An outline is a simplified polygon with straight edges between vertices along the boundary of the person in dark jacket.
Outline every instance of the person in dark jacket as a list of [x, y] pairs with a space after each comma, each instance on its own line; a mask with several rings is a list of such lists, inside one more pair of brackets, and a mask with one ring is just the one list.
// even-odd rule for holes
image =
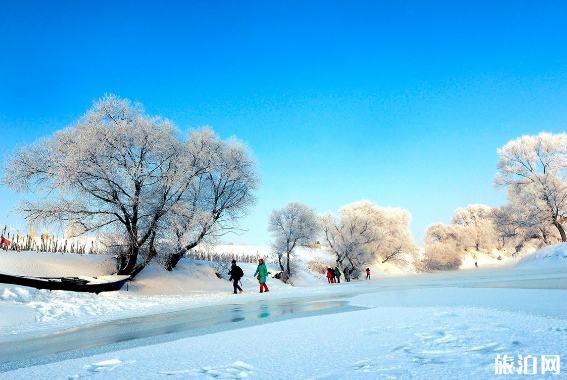
[[337, 266], [336, 268], [335, 266], [334, 270], [334, 274], [337, 280], [337, 283], [340, 283], [340, 280], [341, 274]]
[[233, 281], [234, 293], [235, 294], [237, 294], [237, 290], [241, 293], [243, 292], [242, 288], [238, 285], [238, 283], [243, 276], [243, 272], [241, 268], [240, 267], [236, 265], [236, 261], [232, 259], [231, 270], [227, 273], [231, 276], [229, 280]]
[[343, 272], [344, 274], [345, 280], [346, 282], [350, 282], [350, 275], [351, 271], [348, 267], [346, 268], [345, 268]]

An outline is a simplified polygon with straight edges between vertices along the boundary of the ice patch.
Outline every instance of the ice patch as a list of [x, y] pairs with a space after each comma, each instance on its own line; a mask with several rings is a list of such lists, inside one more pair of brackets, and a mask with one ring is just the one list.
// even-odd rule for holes
[[207, 366], [199, 370], [192, 369], [190, 370], [172, 370], [162, 371], [157, 374], [172, 376], [178, 376], [183, 375], [182, 378], [199, 379], [247, 379], [254, 374], [254, 367], [242, 361], [237, 361], [227, 366], [215, 367]]
[[[110, 359], [108, 360], [102, 361], [95, 363], [91, 365], [86, 365], [85, 367], [89, 372], [93, 373], [100, 372], [104, 372], [113, 370], [117, 367], [122, 365], [124, 362], [118, 359]], [[130, 362], [128, 363], [132, 363], [134, 362]]]

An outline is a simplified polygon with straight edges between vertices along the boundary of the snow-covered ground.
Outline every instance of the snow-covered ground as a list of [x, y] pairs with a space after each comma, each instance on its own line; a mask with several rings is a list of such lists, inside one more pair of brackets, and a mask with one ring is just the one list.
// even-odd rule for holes
[[[143, 271], [127, 291], [104, 293], [98, 295], [43, 291], [10, 285], [0, 285], [0, 347], [16, 347], [21, 339], [29, 339], [58, 331], [116, 319], [218, 305], [261, 303], [265, 300], [288, 300], [335, 296], [348, 302], [348, 308], [301, 314], [301, 318], [264, 318], [264, 322], [237, 322], [227, 329], [189, 336], [173, 334], [167, 341], [149, 339], [146, 343], [116, 350], [15, 369], [0, 363], [0, 379], [212, 379], [216, 378], [293, 379], [421, 379], [564, 378], [567, 366], [567, 246], [560, 245], [547, 248], [521, 261], [517, 267], [490, 268], [481, 261], [479, 268], [448, 273], [394, 277], [388, 274], [396, 271], [373, 268], [373, 280], [329, 285], [322, 276], [307, 272], [305, 262], [298, 264], [301, 279], [293, 287], [269, 278], [270, 293], [257, 294], [257, 281], [252, 277], [255, 264], [241, 264], [245, 273], [243, 294], [233, 295], [229, 281], [218, 279], [211, 268], [203, 262], [184, 261], [179, 269], [169, 273], [153, 267]], [[10, 273], [70, 275], [78, 273], [92, 275], [108, 274], [112, 267], [104, 256], [59, 255], [35, 253], [31, 256], [4, 251], [0, 254], [1, 272]], [[520, 355], [538, 358], [537, 375], [518, 374]], [[560, 376], [553, 375], [551, 369], [542, 374], [542, 355], [561, 356]], [[514, 358], [514, 374], [495, 375], [496, 358]], [[531, 357], [526, 364], [534, 364]]]
[[561, 268], [567, 270], [567, 243], [562, 243], [560, 244], [552, 245], [544, 248], [527, 257], [523, 258], [518, 264], [519, 267], [524, 268], [540, 268], [545, 270], [550, 268], [561, 269]]

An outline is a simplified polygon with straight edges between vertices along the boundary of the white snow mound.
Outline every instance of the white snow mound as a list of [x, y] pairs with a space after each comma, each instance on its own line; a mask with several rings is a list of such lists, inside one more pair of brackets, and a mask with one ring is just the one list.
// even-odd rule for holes
[[553, 245], [545, 247], [522, 259], [517, 265], [519, 267], [533, 268], [538, 267], [563, 268], [567, 268], [567, 243], [561, 243], [559, 244]]

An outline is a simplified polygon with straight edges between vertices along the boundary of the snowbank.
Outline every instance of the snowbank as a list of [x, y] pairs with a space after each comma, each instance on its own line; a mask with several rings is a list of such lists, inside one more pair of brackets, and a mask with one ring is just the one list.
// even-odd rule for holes
[[521, 268], [549, 268], [558, 269], [562, 268], [567, 269], [567, 243], [562, 243], [545, 247], [538, 251], [520, 260], [517, 266]]
[[59, 253], [24, 251], [18, 253], [14, 251], [0, 251], [0, 272], [7, 274], [16, 275], [50, 277], [77, 276], [81, 275], [94, 277], [99, 276], [109, 275], [115, 272], [113, 258], [105, 255], [83, 255], [67, 253], [63, 254]]

